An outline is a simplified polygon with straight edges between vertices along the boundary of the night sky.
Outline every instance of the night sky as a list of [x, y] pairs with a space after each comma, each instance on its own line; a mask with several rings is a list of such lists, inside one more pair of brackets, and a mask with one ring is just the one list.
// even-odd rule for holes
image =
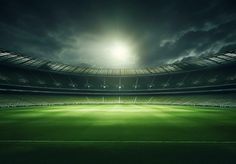
[[[151, 1], [145, 0], [141, 1], [133, 0], [109, 0], [105, 1], [101, 0], [53, 1], [35, 0], [28, 1], [20, 0], [0, 0], [0, 48], [11, 51], [15, 51], [26, 55], [74, 65], [88, 65], [98, 67], [139, 67], [154, 66], [195, 58], [200, 56], [236, 50], [236, 2], [224, 0], [199, 0], [193, 1], [167, 0]], [[131, 57], [127, 63], [119, 64], [110, 58], [106, 48], [113, 42], [117, 40], [123, 42], [131, 48]]]

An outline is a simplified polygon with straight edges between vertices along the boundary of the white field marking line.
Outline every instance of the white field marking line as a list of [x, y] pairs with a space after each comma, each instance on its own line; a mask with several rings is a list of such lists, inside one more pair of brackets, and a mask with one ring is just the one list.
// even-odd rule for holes
[[236, 144], [236, 141], [198, 141], [184, 140], [180, 141], [162, 140], [142, 141], [136, 141], [126, 140], [121, 141], [117, 140], [114, 141], [110, 140], [105, 141], [91, 140], [85, 141], [87, 140], [0, 140], [0, 143], [152, 143], [169, 144]]

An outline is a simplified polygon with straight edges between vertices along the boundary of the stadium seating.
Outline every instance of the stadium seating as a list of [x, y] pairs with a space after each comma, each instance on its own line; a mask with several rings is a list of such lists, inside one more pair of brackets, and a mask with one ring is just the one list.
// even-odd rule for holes
[[36, 94], [9, 94], [3, 93], [5, 94], [0, 94], [0, 107], [28, 106], [33, 106], [62, 105], [85, 104], [148, 104], [177, 105], [195, 105], [210, 106], [231, 107], [236, 106], [236, 102], [235, 99], [236, 93], [226, 94], [198, 94], [176, 95], [162, 95], [156, 96], [158, 95], [152, 96], [83, 96], [61, 95], [48, 95], [40, 94], [42, 95]]
[[153, 91], [177, 91], [186, 89], [191, 90], [202, 88], [213, 88], [211, 87], [219, 88], [220, 85], [224, 88], [227, 88], [227, 86], [235, 86], [236, 80], [235, 66], [230, 65], [218, 68], [213, 68], [205, 70], [198, 70], [187, 72], [169, 74], [138, 76], [119, 77], [101, 76], [85, 76], [65, 74], [61, 74], [54, 72], [45, 72], [37, 70], [17, 69], [7, 66], [1, 66], [0, 75], [0, 84], [3, 89], [5, 85], [6, 86], [21, 86], [25, 88], [35, 88], [32, 90], [39, 90], [39, 88], [46, 90], [50, 89], [72, 91], [72, 92], [91, 91], [95, 92], [97, 91], [104, 92], [108, 91], [119, 92], [130, 92], [144, 91], [148, 92]]
[[[235, 106], [236, 76], [236, 53], [230, 53], [202, 59], [188, 64], [184, 63], [179, 63], [152, 68], [127, 70], [123, 69], [117, 70], [73, 67], [68, 65], [56, 64], [49, 61], [28, 58], [7, 52], [0, 52], [0, 106], [19, 106], [36, 105], [69, 104], [98, 103], [134, 103], [157, 104], [203, 105], [230, 106]], [[225, 58], [224, 62], [219, 63], [218, 58]], [[76, 70], [80, 70], [79, 74]]]

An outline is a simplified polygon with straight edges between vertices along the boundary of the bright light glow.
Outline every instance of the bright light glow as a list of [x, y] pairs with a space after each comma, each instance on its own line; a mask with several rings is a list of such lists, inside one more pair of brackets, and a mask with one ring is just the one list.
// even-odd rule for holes
[[[59, 54], [66, 58], [60, 60], [69, 60], [73, 63], [82, 63], [90, 65], [93, 67], [110, 68], [130, 68], [138, 66], [139, 56], [139, 47], [139, 43], [131, 39], [127, 34], [125, 35], [120, 33], [112, 32], [104, 33], [97, 35], [79, 35], [71, 38], [72, 42], [65, 43], [71, 46], [71, 48], [62, 49], [64, 50]], [[69, 53], [72, 58], [68, 57]]]
[[111, 57], [114, 59], [118, 62], [122, 62], [126, 63], [128, 61], [131, 54], [129, 47], [124, 43], [120, 42], [116, 42], [114, 43], [110, 46], [109, 50], [111, 54]]
[[113, 31], [112, 29], [107, 29], [105, 33], [93, 34], [80, 34], [71, 36], [65, 44], [65, 48], [64, 46], [59, 53], [61, 61], [65, 61], [71, 64], [75, 64], [76, 65], [82, 63], [93, 67], [100, 68], [133, 68], [138, 66], [140, 58], [139, 57], [140, 52], [139, 51], [141, 43], [137, 40], [133, 40], [132, 37], [127, 34], [121, 32], [117, 32], [117, 30]]
[[122, 60], [127, 57], [128, 54], [129, 56], [129, 51], [127, 46], [123, 44], [119, 43], [114, 43], [116, 44], [112, 45], [111, 49], [110, 52], [111, 50], [111, 55], [115, 58], [119, 60]]

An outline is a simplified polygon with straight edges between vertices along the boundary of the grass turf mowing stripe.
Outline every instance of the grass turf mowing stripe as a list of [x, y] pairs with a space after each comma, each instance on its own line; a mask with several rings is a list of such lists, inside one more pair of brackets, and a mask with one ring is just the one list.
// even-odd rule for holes
[[179, 141], [171, 140], [165, 140], [141, 141], [133, 141], [129, 140], [125, 141], [126, 140], [121, 141], [115, 140], [114, 141], [110, 140], [104, 141], [92, 140], [88, 141], [84, 140], [0, 140], [0, 143], [161, 143], [166, 144], [164, 143], [171, 144], [236, 144], [236, 141], [203, 141], [185, 140], [177, 140]]

